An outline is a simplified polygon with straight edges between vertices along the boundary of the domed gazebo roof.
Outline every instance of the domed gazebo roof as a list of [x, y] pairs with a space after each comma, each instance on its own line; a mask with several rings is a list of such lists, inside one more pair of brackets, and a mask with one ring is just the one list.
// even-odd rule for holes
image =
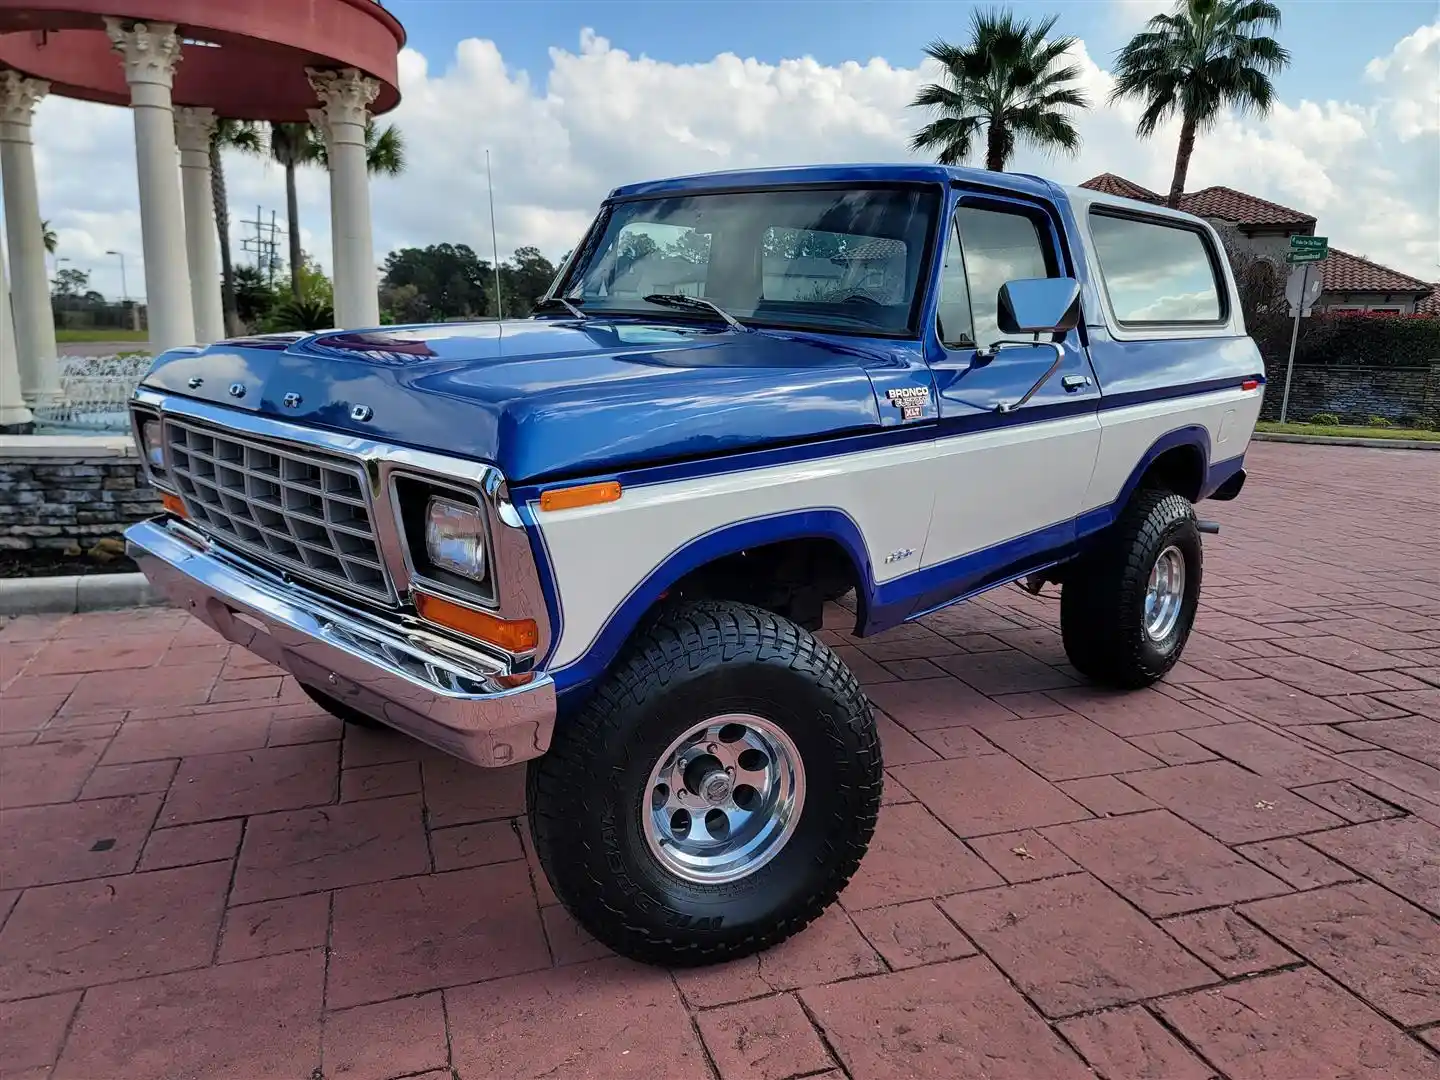
[[306, 77], [306, 68], [353, 68], [380, 81], [381, 89], [371, 111], [384, 113], [398, 105], [397, 55], [406, 40], [402, 25], [376, 0], [0, 0], [0, 64], [50, 82], [52, 93], [121, 106], [130, 104], [131, 95], [103, 25], [103, 16], [120, 16], [133, 21], [177, 24], [187, 43], [174, 77], [174, 104], [213, 108], [218, 115], [231, 118], [304, 122], [316, 96]]

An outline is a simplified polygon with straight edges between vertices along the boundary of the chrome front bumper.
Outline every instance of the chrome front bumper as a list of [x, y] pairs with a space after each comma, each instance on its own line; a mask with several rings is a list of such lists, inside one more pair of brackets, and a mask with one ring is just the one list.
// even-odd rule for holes
[[538, 756], [548, 749], [554, 725], [556, 694], [550, 677], [537, 673], [522, 687], [505, 686], [510, 673], [502, 662], [465, 653], [419, 631], [325, 600], [209, 543], [185, 527], [162, 518], [134, 525], [126, 532], [127, 552], [157, 589], [178, 607], [189, 612], [227, 638], [292, 674], [298, 681], [342, 701], [361, 712], [463, 760], [482, 766], [503, 766]]

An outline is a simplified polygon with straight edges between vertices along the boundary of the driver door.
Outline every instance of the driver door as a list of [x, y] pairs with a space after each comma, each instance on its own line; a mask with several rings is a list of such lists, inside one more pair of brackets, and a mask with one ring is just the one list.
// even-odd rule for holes
[[936, 331], [928, 346], [940, 418], [935, 509], [921, 565], [954, 563], [961, 594], [1016, 576], [1062, 557], [1076, 539], [1076, 520], [1097, 459], [1100, 437], [1098, 418], [1099, 388], [1077, 328], [1063, 335], [1061, 364], [1024, 404], [1006, 412], [1040, 381], [1056, 359], [1055, 350], [1045, 344], [981, 351], [1002, 337], [997, 324], [998, 293], [1008, 280], [1065, 276], [1053, 218], [1034, 203], [959, 195], [945, 246]]

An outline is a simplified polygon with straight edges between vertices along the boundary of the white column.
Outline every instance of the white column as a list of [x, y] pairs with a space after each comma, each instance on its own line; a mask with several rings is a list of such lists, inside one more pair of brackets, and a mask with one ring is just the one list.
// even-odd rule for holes
[[374, 259], [365, 132], [368, 107], [379, 94], [379, 82], [351, 68], [336, 71], [307, 70], [310, 82], [321, 102], [329, 162], [332, 209], [332, 235], [336, 323], [347, 328], [379, 325], [378, 295]]
[[[342, 327], [349, 325], [339, 318], [339, 298], [342, 294], [348, 296], [355, 290], [349, 279], [349, 265], [340, 262], [336, 257], [336, 238], [340, 236], [341, 230], [337, 212], [338, 203], [333, 196], [333, 184], [332, 180], [332, 197], [329, 201], [330, 221], [330, 234], [332, 238], [332, 267], [331, 274], [332, 290], [335, 298], [336, 324]], [[331, 137], [326, 110], [322, 108], [306, 110], [311, 126], [320, 134], [325, 147], [327, 163], [333, 159], [334, 147]]]
[[56, 339], [47, 272], [33, 151], [31, 123], [35, 104], [49, 91], [48, 82], [27, 78], [12, 70], [0, 71], [0, 178], [3, 182], [9, 259], [13, 274], [12, 289], [13, 330], [23, 395], [29, 405], [52, 403], [60, 398]]
[[28, 430], [33, 421], [33, 416], [22, 395], [8, 279], [3, 253], [0, 253], [0, 434]]
[[171, 90], [175, 65], [180, 59], [180, 42], [174, 23], [133, 23], [108, 15], [104, 22], [114, 49], [122, 58], [134, 116], [145, 276], [151, 347], [156, 353], [175, 346], [195, 344], [196, 337], [186, 247], [184, 216], [180, 187]]
[[209, 149], [216, 122], [214, 111], [208, 108], [181, 107], [175, 111], [175, 131], [179, 149], [188, 265], [196, 336], [200, 343], [211, 343], [225, 337], [221, 292], [218, 236], [214, 207]]

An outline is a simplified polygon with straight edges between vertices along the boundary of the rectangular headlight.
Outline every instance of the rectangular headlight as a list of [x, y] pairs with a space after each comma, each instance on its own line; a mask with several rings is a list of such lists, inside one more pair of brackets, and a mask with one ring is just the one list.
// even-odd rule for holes
[[425, 519], [425, 542], [428, 558], [434, 567], [477, 581], [483, 581], [486, 573], [485, 528], [482, 511], [477, 507], [433, 495], [427, 505]]
[[141, 450], [152, 473], [159, 475], [164, 473], [164, 458], [160, 424], [158, 420], [151, 419], [143, 422], [141, 426]]

